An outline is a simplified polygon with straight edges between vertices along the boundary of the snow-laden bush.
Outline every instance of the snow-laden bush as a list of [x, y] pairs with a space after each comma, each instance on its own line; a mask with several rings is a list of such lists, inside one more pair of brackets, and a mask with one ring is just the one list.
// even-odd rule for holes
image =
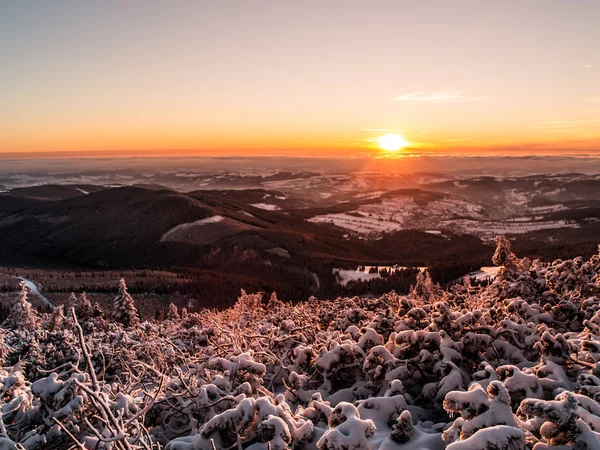
[[502, 266], [496, 279], [484, 288], [461, 282], [446, 291], [433, 284], [427, 273], [422, 274], [409, 295], [387, 294], [379, 298], [339, 298], [333, 301], [310, 300], [294, 305], [280, 301], [274, 293], [266, 302], [261, 294], [241, 293], [237, 304], [226, 310], [189, 313], [171, 305], [165, 321], [140, 321], [133, 299], [122, 280], [109, 320], [84, 294], [75, 295], [48, 315], [39, 313], [29, 304], [25, 285], [16, 297], [11, 313], [0, 329], [0, 449], [65, 448], [119, 450], [307, 449], [354, 449], [391, 450], [414, 449], [600, 449], [600, 255], [545, 264], [517, 258], [510, 249], [510, 241], [500, 238], [494, 261]]

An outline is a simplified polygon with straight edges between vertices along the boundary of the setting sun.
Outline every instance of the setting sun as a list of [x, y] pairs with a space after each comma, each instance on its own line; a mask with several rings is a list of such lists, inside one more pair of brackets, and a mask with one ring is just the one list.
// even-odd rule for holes
[[378, 138], [378, 143], [381, 149], [388, 151], [393, 152], [397, 151], [407, 146], [408, 142], [401, 136], [396, 134], [387, 134], [389, 135], [382, 136]]

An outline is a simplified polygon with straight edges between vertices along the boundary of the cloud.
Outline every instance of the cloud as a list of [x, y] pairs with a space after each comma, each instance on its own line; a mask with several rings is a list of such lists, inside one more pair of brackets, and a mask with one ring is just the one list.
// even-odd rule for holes
[[479, 101], [488, 98], [487, 96], [470, 96], [462, 91], [440, 91], [431, 93], [421, 92], [415, 92], [404, 94], [394, 98], [393, 100], [405, 103], [422, 104], [456, 103]]
[[584, 65], [584, 68], [592, 68], [592, 65]]

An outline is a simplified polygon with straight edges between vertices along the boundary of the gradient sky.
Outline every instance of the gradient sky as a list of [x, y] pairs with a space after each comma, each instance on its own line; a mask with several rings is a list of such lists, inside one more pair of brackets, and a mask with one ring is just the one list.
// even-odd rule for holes
[[0, 153], [49, 152], [177, 153], [182, 152], [209, 155], [283, 154], [336, 156], [375, 152], [373, 139], [385, 133], [401, 133], [416, 151], [451, 152], [517, 151], [522, 152], [600, 152], [600, 0], [413, 1], [316, 0], [108, 1], [0, 0]]

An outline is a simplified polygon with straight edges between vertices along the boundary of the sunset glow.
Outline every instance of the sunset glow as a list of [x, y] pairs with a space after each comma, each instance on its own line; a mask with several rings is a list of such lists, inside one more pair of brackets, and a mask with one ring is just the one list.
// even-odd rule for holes
[[390, 134], [382, 136], [378, 139], [378, 143], [381, 149], [391, 152], [395, 152], [407, 146], [408, 143], [402, 136], [394, 134]]
[[[443, 153], [587, 153], [600, 151], [600, 51], [600, 2], [593, 0], [569, 1], [485, 2], [466, 0], [426, 3], [410, 1], [348, 2], [207, 1], [185, 2], [175, 8], [165, 2], [85, 2], [69, 1], [29, 2], [3, 2], [0, 8], [0, 154], [75, 152], [84, 156], [98, 152], [149, 154], [339, 156], [372, 154], [375, 140], [400, 129], [413, 150]], [[395, 152], [405, 144], [381, 147]]]

